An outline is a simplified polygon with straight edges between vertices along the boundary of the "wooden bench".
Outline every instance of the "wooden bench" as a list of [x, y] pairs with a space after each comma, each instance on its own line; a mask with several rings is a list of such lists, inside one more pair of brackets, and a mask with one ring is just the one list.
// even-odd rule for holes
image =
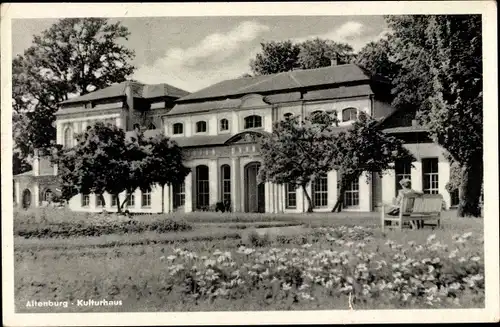
[[413, 229], [422, 228], [426, 225], [432, 225], [440, 227], [441, 214], [443, 206], [443, 197], [439, 194], [421, 194], [411, 193], [404, 196], [401, 202], [398, 216], [394, 216], [388, 215], [385, 211], [384, 204], [382, 204], [381, 215], [382, 231], [386, 228], [392, 229], [395, 228], [402, 230], [403, 226], [408, 225]]

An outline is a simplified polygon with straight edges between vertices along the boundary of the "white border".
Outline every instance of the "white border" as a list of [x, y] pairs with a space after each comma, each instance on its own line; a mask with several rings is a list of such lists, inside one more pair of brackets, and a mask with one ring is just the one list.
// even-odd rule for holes
[[[234, 3], [116, 4], [81, 3], [77, 4], [1, 4], [1, 92], [2, 108], [1, 112], [2, 190], [2, 229], [3, 291], [4, 325], [9, 326], [43, 326], [81, 325], [83, 321], [87, 325], [168, 325], [247, 324], [358, 323], [451, 322], [487, 322], [500, 320], [499, 295], [499, 253], [498, 238], [499, 234], [498, 201], [498, 112], [496, 3], [492, 1], [467, 1], [409, 2], [400, 1], [396, 2], [276, 3]], [[446, 309], [420, 310], [326, 311], [299, 311], [213, 312], [145, 313], [118, 313], [14, 314], [13, 249], [12, 216], [12, 197], [11, 80], [11, 18], [42, 18], [99, 16], [106, 17], [183, 16], [226, 16], [325, 15], [329, 13], [339, 15], [422, 14], [464, 14], [479, 13], [483, 15], [484, 113], [485, 227], [486, 309], [450, 310]]]

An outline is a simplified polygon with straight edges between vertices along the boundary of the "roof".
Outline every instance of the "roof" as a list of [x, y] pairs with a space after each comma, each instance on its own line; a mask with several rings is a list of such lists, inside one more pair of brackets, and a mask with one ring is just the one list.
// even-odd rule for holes
[[30, 171], [26, 171], [26, 172], [14, 175], [13, 175], [14, 177], [29, 176], [33, 176], [33, 170], [28, 170]]
[[167, 96], [178, 98], [189, 94], [189, 92], [164, 83], [151, 85], [145, 84], [135, 81], [128, 80], [120, 83], [113, 84], [105, 88], [91, 92], [87, 94], [80, 96], [61, 102], [61, 104], [75, 103], [78, 102], [90, 101], [100, 99], [111, 98], [125, 96], [126, 87], [130, 85], [133, 97], [140, 98], [153, 98]]
[[191, 100], [197, 100], [233, 96], [254, 93], [286, 91], [288, 90], [308, 88], [323, 85], [348, 83], [353, 82], [368, 81], [372, 78], [361, 68], [354, 64], [348, 64], [305, 70], [297, 70], [275, 74], [252, 77], [247, 77], [223, 81], [178, 99], [178, 103]]

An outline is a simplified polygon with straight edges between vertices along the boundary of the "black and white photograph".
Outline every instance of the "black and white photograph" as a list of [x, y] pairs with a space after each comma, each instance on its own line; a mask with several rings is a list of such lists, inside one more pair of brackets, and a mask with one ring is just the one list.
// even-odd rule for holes
[[2, 257], [4, 322], [5, 326], [244, 324], [390, 322], [493, 322], [499, 320], [498, 112], [496, 2], [488, 1], [400, 2], [389, 2], [88, 4], [2, 4], [2, 117]]

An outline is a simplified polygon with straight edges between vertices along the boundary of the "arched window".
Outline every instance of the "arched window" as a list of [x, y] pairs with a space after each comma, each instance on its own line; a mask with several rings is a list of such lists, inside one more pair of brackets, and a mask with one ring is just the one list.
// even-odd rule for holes
[[290, 119], [293, 115], [294, 114], [287, 112], [289, 113], [285, 113], [284, 116], [285, 119]]
[[342, 110], [342, 120], [343, 122], [356, 120], [357, 118], [357, 109], [355, 108], [347, 108]]
[[181, 123], [177, 123], [173, 124], [173, 134], [177, 135], [179, 134], [183, 134], [183, 124]]
[[53, 193], [52, 192], [50, 189], [48, 189], [44, 192], [43, 197], [43, 201], [48, 202], [52, 202]]
[[196, 133], [202, 133], [207, 131], [207, 123], [204, 121], [198, 121], [196, 124]]
[[245, 129], [254, 128], [258, 128], [262, 127], [262, 117], [257, 115], [252, 115], [245, 118]]
[[196, 200], [197, 200], [196, 204], [198, 209], [204, 208], [209, 206], [209, 170], [208, 166], [204, 165], [196, 166]]
[[220, 131], [225, 131], [229, 130], [229, 122], [226, 118], [220, 120]]
[[222, 201], [226, 202], [230, 202], [231, 200], [231, 178], [230, 173], [231, 175], [230, 166], [228, 165], [222, 165], [221, 168], [221, 179]]
[[328, 182], [327, 175], [322, 175], [317, 178], [313, 181], [312, 186], [312, 195], [313, 199], [314, 207], [319, 208], [326, 207], [328, 204]]
[[320, 114], [324, 111], [320, 110], [315, 110], [317, 111], [313, 111], [311, 114], [311, 116], [318, 115], [316, 114]]
[[148, 126], [148, 130], [155, 130], [156, 128], [154, 124], [152, 123], [151, 122]]
[[72, 129], [73, 128], [69, 127], [65, 129], [64, 134], [64, 146], [68, 148], [72, 147], [73, 134]]

